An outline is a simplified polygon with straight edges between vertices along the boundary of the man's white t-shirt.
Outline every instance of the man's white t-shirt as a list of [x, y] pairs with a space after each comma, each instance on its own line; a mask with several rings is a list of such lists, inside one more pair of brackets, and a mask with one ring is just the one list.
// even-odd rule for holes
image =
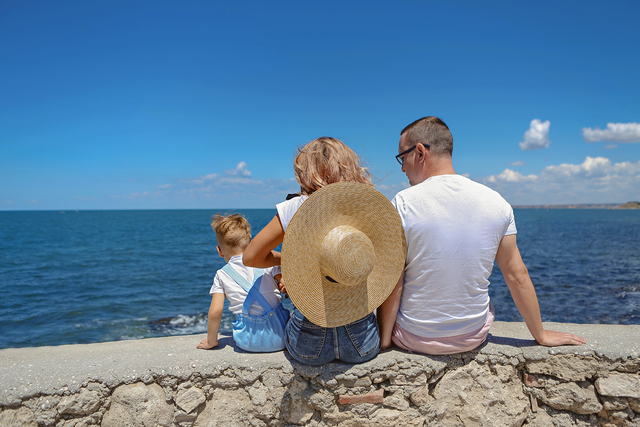
[[[220, 293], [225, 294], [229, 301], [229, 310], [235, 314], [242, 313], [242, 307], [247, 296], [248, 292], [233, 280], [227, 273], [220, 269], [216, 274], [214, 278], [213, 284], [210, 290], [209, 294]], [[274, 309], [281, 301], [281, 295], [274, 278], [275, 275], [281, 274], [281, 270], [280, 266], [264, 269], [260, 285], [260, 292]], [[230, 258], [229, 262], [236, 272], [246, 279], [252, 284], [254, 283], [254, 268], [244, 266], [242, 262], [242, 255], [237, 255]], [[259, 315], [263, 314], [263, 310], [257, 301], [254, 301], [249, 312], [250, 315]]]
[[437, 175], [398, 193], [392, 201], [401, 216], [408, 247], [403, 290], [397, 320], [402, 328], [420, 337], [437, 338], [457, 336], [478, 330], [485, 324], [489, 310], [488, 279], [491, 274], [499, 244], [504, 236], [517, 233], [512, 208], [498, 193], [485, 186], [460, 175]]

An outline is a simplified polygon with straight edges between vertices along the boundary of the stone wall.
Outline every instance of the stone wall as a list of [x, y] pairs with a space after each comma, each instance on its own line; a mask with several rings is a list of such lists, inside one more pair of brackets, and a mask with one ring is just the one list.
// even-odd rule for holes
[[284, 352], [268, 354], [248, 354], [235, 349], [231, 337], [222, 337], [219, 349], [207, 351], [194, 349], [203, 336], [187, 336], [96, 344], [0, 350], [0, 426], [150, 426], [358, 426], [640, 426], [640, 326], [582, 325], [546, 325], [551, 328], [573, 332], [586, 337], [589, 343], [580, 347], [547, 348], [536, 345], [523, 324], [495, 322], [487, 343], [475, 351], [446, 357], [425, 356], [395, 350], [384, 352], [372, 361], [361, 365], [332, 364], [321, 367], [307, 367], [291, 361]]

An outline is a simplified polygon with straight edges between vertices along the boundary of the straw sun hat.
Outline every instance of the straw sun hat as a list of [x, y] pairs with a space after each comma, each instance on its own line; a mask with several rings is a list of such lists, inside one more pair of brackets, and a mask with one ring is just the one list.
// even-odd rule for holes
[[314, 324], [325, 327], [335, 327], [345, 325], [365, 317], [383, 303], [393, 290], [404, 268], [406, 253], [406, 242], [400, 218], [396, 210], [386, 197], [370, 186], [358, 183], [342, 182], [323, 187], [312, 194], [299, 208], [289, 223], [284, 236], [282, 255], [282, 272], [287, 292], [296, 307]]

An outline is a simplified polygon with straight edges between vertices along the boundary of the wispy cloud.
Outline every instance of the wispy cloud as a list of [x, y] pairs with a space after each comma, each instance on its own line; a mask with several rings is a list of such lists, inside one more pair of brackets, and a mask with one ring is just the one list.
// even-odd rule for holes
[[519, 145], [520, 149], [525, 151], [541, 149], [549, 147], [551, 141], [548, 139], [550, 126], [550, 121], [543, 122], [538, 119], [533, 119], [530, 124], [530, 128], [524, 133], [524, 141], [520, 142]]
[[640, 161], [615, 163], [604, 157], [587, 157], [582, 164], [567, 164], [553, 165], [546, 167], [537, 175], [533, 174], [525, 176], [516, 171], [505, 169], [502, 173], [485, 177], [482, 182], [499, 192], [512, 203], [517, 204], [576, 203], [616, 203], [640, 199]]
[[[214, 173], [215, 174], [210, 174], [194, 179], [190, 179], [185, 182], [187, 182], [195, 184], [201, 184], [207, 181], [214, 180], [219, 177], [219, 175]], [[171, 186], [171, 184], [166, 184], [159, 186], [159, 188], [167, 188]]]
[[238, 162], [237, 167], [192, 178], [176, 178], [173, 182], [157, 185], [153, 191], [138, 191], [127, 194], [110, 196], [115, 199], [143, 200], [152, 201], [159, 204], [178, 204], [182, 206], [198, 207], [205, 206], [240, 208], [247, 207], [274, 207], [276, 203], [283, 201], [286, 194], [296, 191], [299, 187], [294, 179], [268, 179], [264, 180], [252, 178], [252, 174], [246, 162]]
[[633, 123], [607, 123], [607, 129], [593, 128], [583, 128], [582, 131], [584, 141], [589, 142], [598, 142], [602, 141], [606, 142], [623, 143], [636, 143], [640, 142], [640, 123], [631, 122]]
[[508, 165], [513, 166], [522, 166], [526, 163], [524, 162], [519, 160], [517, 161], [512, 162]]
[[399, 184], [395, 184], [387, 185], [389, 184], [376, 183], [375, 186], [377, 190], [384, 194], [387, 198], [392, 199], [400, 191], [404, 190], [410, 186], [408, 182], [403, 182]]

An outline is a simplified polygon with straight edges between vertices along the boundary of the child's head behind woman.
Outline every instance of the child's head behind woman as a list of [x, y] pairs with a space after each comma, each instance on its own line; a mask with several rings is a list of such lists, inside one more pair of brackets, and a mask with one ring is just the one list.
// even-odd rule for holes
[[247, 219], [242, 214], [234, 214], [227, 216], [216, 214], [212, 219], [211, 225], [216, 234], [217, 245], [224, 251], [234, 255], [243, 253], [246, 248], [249, 244], [251, 240], [251, 228]]
[[324, 136], [307, 143], [304, 147], [298, 149], [298, 154], [294, 161], [294, 169], [296, 178], [301, 188], [301, 194], [309, 195], [323, 186], [338, 182], [354, 182], [372, 185], [371, 178], [366, 168], [362, 167], [358, 155], [341, 141], [335, 138]]

